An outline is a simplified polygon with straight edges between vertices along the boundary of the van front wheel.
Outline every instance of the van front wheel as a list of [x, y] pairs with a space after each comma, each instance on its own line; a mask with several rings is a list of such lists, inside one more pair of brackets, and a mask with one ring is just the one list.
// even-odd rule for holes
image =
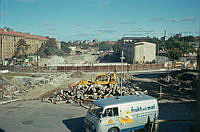
[[111, 128], [107, 131], [110, 132], [118, 132], [120, 131], [116, 128], [114, 127], [112, 128]]

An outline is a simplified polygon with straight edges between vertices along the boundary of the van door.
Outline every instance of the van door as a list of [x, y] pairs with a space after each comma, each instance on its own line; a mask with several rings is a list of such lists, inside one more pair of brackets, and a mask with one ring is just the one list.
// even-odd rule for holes
[[138, 121], [137, 112], [133, 112], [131, 109], [131, 105], [122, 105], [124, 106], [120, 106], [120, 115], [119, 119], [120, 123], [120, 128], [123, 130], [130, 129], [135, 127], [138, 126]]
[[118, 126], [119, 124], [119, 111], [118, 107], [113, 107], [111, 108], [107, 108], [105, 109], [103, 114], [102, 115], [102, 121], [101, 119], [102, 123], [102, 124], [106, 131], [107, 130], [110, 128], [111, 128], [115, 126]]

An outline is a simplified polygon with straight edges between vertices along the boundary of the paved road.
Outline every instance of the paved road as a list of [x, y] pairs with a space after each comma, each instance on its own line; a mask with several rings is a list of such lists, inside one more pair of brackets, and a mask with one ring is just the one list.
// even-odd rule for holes
[[[83, 120], [87, 110], [81, 107], [75, 106], [68, 104], [54, 104], [42, 103], [39, 101], [27, 101], [25, 102], [17, 102], [10, 104], [4, 105], [0, 105], [0, 132], [57, 132], [84, 132], [84, 127]], [[160, 119], [189, 119], [194, 118], [194, 103], [190, 102], [191, 103], [164, 103], [160, 104]], [[173, 123], [170, 122], [161, 124], [161, 132], [179, 132], [177, 131], [185, 132], [189, 132], [192, 123], [188, 122], [177, 122]]]
[[58, 104], [60, 105], [52, 104], [42, 103], [39, 101], [28, 101], [24, 102], [16, 102], [11, 104], [3, 105], [0, 106], [0, 132], [2, 131], [9, 132], [84, 132], [83, 123], [83, 118], [85, 115], [87, 110], [83, 108], [77, 106], [73, 106], [69, 104]]
[[161, 103], [159, 106], [159, 119], [170, 120], [179, 120], [181, 121], [179, 122], [169, 122], [161, 123], [160, 126], [160, 132], [191, 132], [191, 126], [194, 126], [194, 122], [188, 122], [190, 121], [185, 122], [180, 120], [185, 120], [195, 119], [195, 102], [188, 102], [186, 103]]
[[132, 76], [139, 78], [147, 78], [151, 79], [165, 77], [169, 74], [168, 73], [167, 71], [162, 71], [158, 72], [160, 71], [154, 71], [156, 72], [144, 73], [138, 73], [140, 74], [136, 73]]

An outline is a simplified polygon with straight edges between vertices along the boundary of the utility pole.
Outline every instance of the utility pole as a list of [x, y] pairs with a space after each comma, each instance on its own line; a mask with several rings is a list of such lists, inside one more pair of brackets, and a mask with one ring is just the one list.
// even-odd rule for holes
[[[166, 30], [164, 30], [163, 42], [164, 44], [163, 43], [164, 47], [166, 47], [166, 41], [165, 43], [166, 39]], [[169, 80], [169, 67], [170, 65], [169, 61], [169, 57], [167, 56], [168, 57], [167, 70], [167, 76]]]
[[37, 43], [37, 73], [39, 70], [39, 61], [38, 58], [39, 60], [38, 53], [38, 49], [39, 47]]
[[120, 93], [122, 97], [122, 93], [123, 81], [123, 60], [125, 59], [124, 54], [123, 48], [125, 44], [125, 40], [123, 40], [122, 52], [121, 55], [120, 60], [121, 58], [121, 78], [120, 82], [121, 80], [120, 85], [121, 83], [120, 88]]
[[157, 64], [159, 64], [159, 43], [157, 43], [158, 48], [157, 53]]

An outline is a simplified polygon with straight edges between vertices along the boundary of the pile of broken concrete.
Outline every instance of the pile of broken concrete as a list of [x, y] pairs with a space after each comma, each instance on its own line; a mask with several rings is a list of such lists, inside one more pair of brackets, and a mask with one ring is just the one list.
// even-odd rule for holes
[[57, 103], [60, 101], [68, 103], [79, 103], [84, 102], [110, 97], [115, 96], [122, 96], [140, 94], [148, 94], [147, 90], [144, 91], [140, 88], [138, 86], [132, 85], [128, 82], [124, 82], [124, 86], [120, 87], [119, 85], [116, 85], [112, 87], [108, 87], [107, 85], [97, 85], [95, 84], [90, 86], [86, 85], [76, 85], [72, 87], [68, 88], [68, 90], [60, 90], [59, 92], [55, 92], [52, 96], [48, 98], [49, 102], [53, 103]]

